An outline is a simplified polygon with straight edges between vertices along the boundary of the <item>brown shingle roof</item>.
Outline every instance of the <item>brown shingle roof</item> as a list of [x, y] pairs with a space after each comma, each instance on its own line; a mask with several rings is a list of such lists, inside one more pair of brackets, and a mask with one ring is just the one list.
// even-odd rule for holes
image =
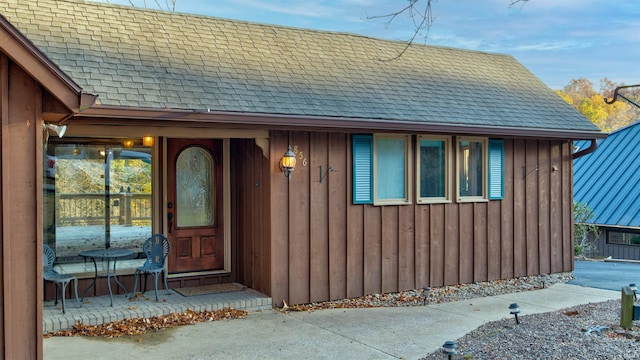
[[310, 116], [340, 117], [519, 128], [517, 127], [600, 132], [597, 128], [566, 103], [511, 56], [441, 47], [414, 45], [397, 60], [391, 60], [403, 50], [404, 43], [381, 40], [362, 36], [291, 28], [90, 2], [59, 0], [4, 0], [0, 6], [0, 13], [5, 17], [87, 92], [98, 94], [101, 104], [129, 107], [205, 110]]

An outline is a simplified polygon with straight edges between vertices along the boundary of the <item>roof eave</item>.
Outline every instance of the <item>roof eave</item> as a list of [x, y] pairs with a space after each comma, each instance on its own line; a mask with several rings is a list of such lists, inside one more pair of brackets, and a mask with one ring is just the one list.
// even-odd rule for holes
[[32, 43], [4, 17], [0, 15], [0, 50], [10, 58], [61, 102], [72, 113], [76, 113], [80, 111], [85, 107], [90, 106], [95, 97], [90, 97], [82, 96], [82, 91], [81, 87], [65, 74], [52, 62]]
[[134, 122], [153, 122], [154, 126], [194, 125], [211, 123], [231, 125], [238, 127], [260, 127], [274, 129], [338, 131], [395, 132], [423, 132], [449, 134], [487, 135], [494, 136], [557, 139], [568, 139], [572, 140], [605, 138], [607, 134], [602, 132], [586, 130], [549, 129], [533, 128], [459, 124], [451, 123], [361, 118], [276, 114], [199, 110], [154, 109], [137, 108], [103, 105], [99, 105], [89, 108], [69, 119], [67, 123], [79, 122], [83, 124], [124, 125]]

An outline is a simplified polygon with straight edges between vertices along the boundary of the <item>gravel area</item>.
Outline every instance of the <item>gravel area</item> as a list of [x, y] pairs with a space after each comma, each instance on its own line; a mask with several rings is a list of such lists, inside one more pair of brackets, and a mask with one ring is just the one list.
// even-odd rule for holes
[[528, 291], [539, 289], [550, 286], [556, 283], [564, 283], [574, 278], [571, 273], [560, 273], [549, 275], [527, 276], [514, 279], [500, 280], [467, 284], [408, 290], [395, 293], [372, 294], [360, 297], [290, 306], [278, 309], [282, 311], [308, 311], [337, 308], [397, 307], [406, 306], [419, 306], [471, 299], [481, 297]]
[[[615, 359], [640, 359], [640, 329], [636, 321], [632, 329], [628, 330], [620, 328], [620, 299], [605, 302], [586, 304], [553, 312], [520, 316], [518, 325], [513, 317], [506, 317], [502, 320], [487, 323], [459, 339], [452, 339], [458, 348], [454, 359]], [[426, 356], [422, 360], [436, 359], [441, 360], [447, 358], [440, 350]]]
[[[458, 353], [454, 359], [629, 359], [640, 359], [640, 329], [636, 326], [628, 332], [619, 327], [620, 300], [613, 300], [599, 303], [587, 304], [554, 312], [530, 315], [519, 317], [521, 324], [516, 324], [514, 317], [488, 323], [469, 333], [460, 339], [455, 340]], [[422, 359], [442, 359], [446, 358], [442, 351], [437, 351]]]
[[[640, 359], [640, 329], [636, 321], [632, 330], [625, 330], [619, 327], [620, 299], [606, 302], [587, 304], [547, 313], [519, 316], [519, 325], [512, 316], [501, 320], [487, 323], [459, 339], [451, 339], [457, 344], [457, 354], [453, 359], [546, 359]], [[373, 294], [357, 298], [284, 307], [281, 311], [310, 311], [333, 308], [391, 307], [404, 306], [418, 306], [540, 289], [556, 283], [564, 283], [574, 278], [571, 273], [535, 276], [434, 288], [409, 290], [397, 293]], [[426, 356], [422, 360], [436, 359], [441, 360], [447, 358], [440, 350]]]

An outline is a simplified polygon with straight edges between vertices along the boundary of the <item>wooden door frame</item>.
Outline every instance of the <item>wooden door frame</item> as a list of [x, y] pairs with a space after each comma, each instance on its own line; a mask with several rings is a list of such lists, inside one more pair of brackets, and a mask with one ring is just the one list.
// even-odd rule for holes
[[[231, 273], [232, 266], [231, 245], [231, 217], [230, 156], [230, 138], [222, 138], [222, 155], [223, 163], [222, 167], [223, 189], [223, 225], [225, 229], [223, 233], [224, 241], [224, 268], [221, 270], [216, 270], [197, 272], [192, 272], [169, 274], [168, 278], [175, 278], [187, 276], [192, 276], [195, 274], [210, 274]], [[166, 136], [162, 142], [162, 179], [161, 209], [160, 214], [162, 221], [162, 229], [168, 229], [167, 219], [165, 215], [165, 209], [167, 209], [168, 180], [167, 169], [168, 154], [167, 141], [168, 138], [181, 138], [179, 137]], [[206, 136], [201, 138], [207, 139]]]

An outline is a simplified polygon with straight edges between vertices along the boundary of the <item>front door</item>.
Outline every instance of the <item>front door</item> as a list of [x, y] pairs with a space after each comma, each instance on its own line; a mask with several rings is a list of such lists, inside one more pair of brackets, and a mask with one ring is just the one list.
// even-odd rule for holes
[[167, 139], [167, 200], [166, 204], [167, 234], [172, 246], [168, 264], [169, 272], [185, 272], [219, 270], [224, 268], [223, 204], [222, 161], [222, 140], [212, 139]]

